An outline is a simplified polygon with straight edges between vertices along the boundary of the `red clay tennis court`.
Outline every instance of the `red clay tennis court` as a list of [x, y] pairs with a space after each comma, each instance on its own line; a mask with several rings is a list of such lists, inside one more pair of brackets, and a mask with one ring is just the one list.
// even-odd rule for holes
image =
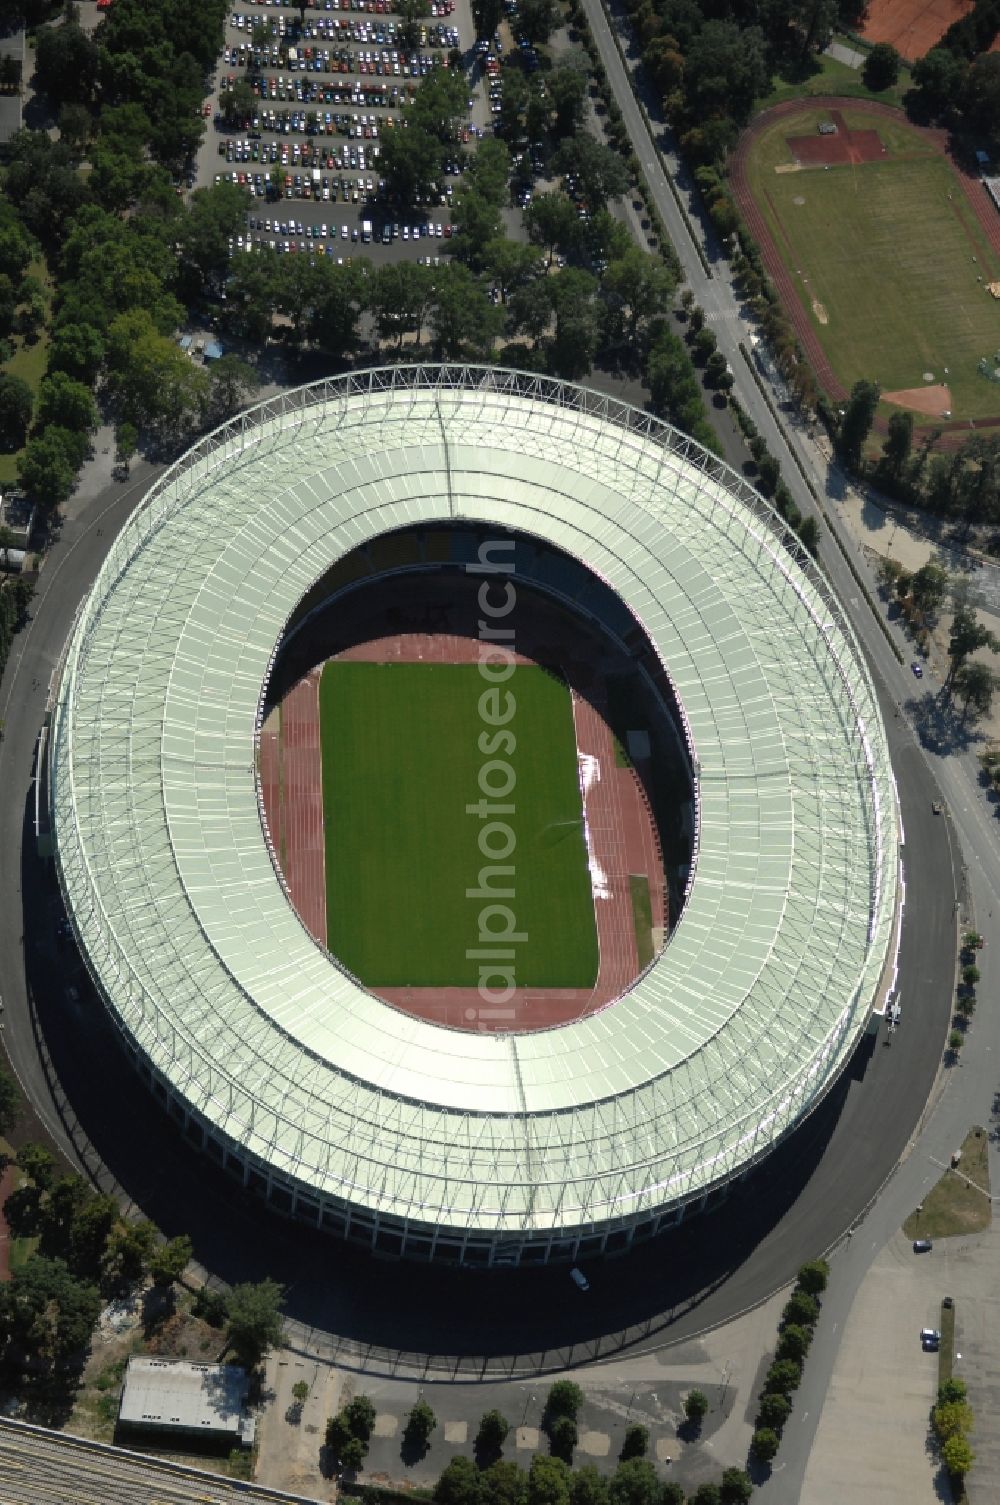
[[973, 9], [972, 0], [871, 0], [861, 33], [865, 39], [873, 43], [889, 43], [907, 60], [913, 61], [922, 57], [936, 45], [952, 24], [961, 19]]

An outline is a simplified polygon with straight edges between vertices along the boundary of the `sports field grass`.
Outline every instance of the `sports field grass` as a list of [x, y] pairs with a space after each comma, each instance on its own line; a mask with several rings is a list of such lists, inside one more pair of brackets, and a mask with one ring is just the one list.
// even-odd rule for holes
[[813, 134], [828, 111], [805, 103], [801, 113], [772, 122], [754, 141], [748, 166], [748, 182], [833, 369], [847, 389], [860, 378], [877, 379], [885, 392], [922, 386], [925, 371], [950, 387], [954, 418], [988, 416], [1000, 412], [1000, 388], [977, 374], [979, 359], [1000, 349], [1000, 302], [986, 293], [984, 283], [1000, 279], [1000, 265], [948, 161], [900, 116], [898, 122], [857, 107], [842, 112], [850, 129], [876, 129], [889, 151], [884, 161], [783, 172], [775, 169], [794, 163], [785, 138]]
[[[512, 752], [502, 743], [481, 753], [480, 736], [499, 738], [500, 730], [484, 721], [479, 700], [487, 686], [476, 665], [332, 663], [322, 673], [320, 695], [329, 950], [369, 986], [477, 986], [480, 961], [465, 954], [479, 945], [479, 913], [490, 901], [509, 906], [526, 941], [514, 945], [516, 986], [590, 987], [597, 976], [598, 948], [584, 833], [571, 700], [566, 687], [536, 666], [518, 666], [506, 685], [517, 707], [507, 727], [517, 741]], [[510, 825], [517, 842], [510, 856], [492, 859], [514, 866], [514, 898], [466, 898], [490, 858], [483, 856], [478, 843], [486, 822], [465, 808], [481, 801], [480, 770], [492, 759], [511, 764], [517, 783], [503, 801], [515, 809], [495, 818]], [[491, 774], [498, 789], [504, 774]]]

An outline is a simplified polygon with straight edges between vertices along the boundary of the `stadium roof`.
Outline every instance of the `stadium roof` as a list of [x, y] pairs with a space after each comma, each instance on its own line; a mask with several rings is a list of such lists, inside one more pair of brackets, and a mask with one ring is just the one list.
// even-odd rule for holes
[[[862, 1032], [891, 947], [897, 887], [896, 801], [883, 730], [861, 655], [826, 586], [793, 560], [770, 510], [743, 481], [674, 430], [595, 392], [483, 367], [413, 367], [361, 373], [273, 398], [208, 437], [161, 478], [114, 543], [72, 634], [58, 697], [52, 753], [53, 817], [61, 880], [87, 960], [128, 1035], [217, 1133], [306, 1188], [397, 1219], [504, 1233], [627, 1220], [697, 1194], [756, 1159], [825, 1092]], [[691, 730], [701, 818], [691, 893], [669, 945], [632, 991], [604, 1010], [562, 1027], [514, 1036], [452, 1031], [394, 1010], [344, 975], [308, 935], [288, 901], [263, 836], [254, 763], [263, 689], [285, 624], [308, 589], [345, 553], [381, 532], [443, 519], [474, 520], [548, 539], [609, 581], [639, 620], [674, 682]]]

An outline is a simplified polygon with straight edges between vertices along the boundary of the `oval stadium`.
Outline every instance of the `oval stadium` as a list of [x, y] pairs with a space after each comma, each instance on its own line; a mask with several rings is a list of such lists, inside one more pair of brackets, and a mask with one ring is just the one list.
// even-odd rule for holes
[[113, 544], [66, 645], [49, 739], [50, 803], [58, 878], [80, 952], [129, 1054], [183, 1134], [280, 1213], [391, 1255], [472, 1265], [547, 1263], [619, 1250], [715, 1203], [806, 1117], [836, 1081], [892, 987], [901, 897], [897, 800], [880, 713], [857, 642], [825, 580], [771, 507], [741, 478], [678, 431], [621, 402], [579, 387], [497, 368], [420, 365], [354, 373], [271, 398], [204, 438], [159, 479]]

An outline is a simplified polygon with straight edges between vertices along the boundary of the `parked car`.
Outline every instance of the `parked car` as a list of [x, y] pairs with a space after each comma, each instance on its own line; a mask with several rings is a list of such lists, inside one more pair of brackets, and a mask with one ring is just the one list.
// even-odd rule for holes
[[918, 1254], [929, 1252], [933, 1249], [933, 1240], [926, 1238], [919, 1238], [913, 1241], [913, 1252]]
[[941, 1335], [938, 1330], [930, 1328], [921, 1329], [920, 1338], [923, 1349], [930, 1352], [937, 1351], [939, 1347]]
[[919, 662], [915, 661], [911, 663], [911, 669], [914, 676], [919, 679], [923, 677], [923, 667]]
[[590, 1288], [590, 1284], [588, 1279], [582, 1271], [577, 1267], [572, 1267], [569, 1272], [571, 1279], [581, 1292], [587, 1292]]

